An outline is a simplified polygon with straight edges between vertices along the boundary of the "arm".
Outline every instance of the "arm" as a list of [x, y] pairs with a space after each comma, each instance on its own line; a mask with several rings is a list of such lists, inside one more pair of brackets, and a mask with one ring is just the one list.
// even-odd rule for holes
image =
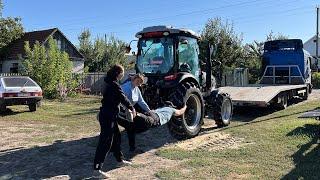
[[134, 109], [131, 103], [124, 93], [120, 86], [119, 85], [115, 83], [116, 92], [119, 94], [117, 94], [119, 98], [121, 103], [126, 107], [131, 110], [134, 111]]
[[186, 104], [183, 108], [178, 110], [179, 109], [175, 109], [174, 116], [180, 116], [184, 114], [187, 108]]
[[148, 105], [143, 98], [141, 92], [139, 88], [136, 89], [138, 89], [137, 93], [138, 91], [138, 103], [137, 101], [138, 104], [144, 111], [149, 112], [150, 110], [149, 106]]

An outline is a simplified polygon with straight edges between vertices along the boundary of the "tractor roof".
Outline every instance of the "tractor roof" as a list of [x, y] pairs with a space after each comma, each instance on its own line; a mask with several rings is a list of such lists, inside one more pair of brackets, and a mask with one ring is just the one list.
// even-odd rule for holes
[[136, 32], [136, 37], [139, 38], [139, 36], [145, 34], [145, 33], [158, 32], [169, 32], [171, 34], [182, 34], [188, 35], [194, 38], [199, 39], [200, 39], [200, 36], [198, 34], [191, 30], [182, 28], [174, 28], [171, 26], [150, 26], [152, 27], [147, 27], [145, 28], [141, 31], [137, 33]]

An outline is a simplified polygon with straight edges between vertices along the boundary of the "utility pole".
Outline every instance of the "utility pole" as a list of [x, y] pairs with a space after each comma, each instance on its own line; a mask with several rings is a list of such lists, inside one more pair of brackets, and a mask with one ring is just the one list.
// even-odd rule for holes
[[319, 49], [319, 4], [316, 9], [317, 9], [317, 18], [316, 22], [317, 20], [316, 25], [316, 56], [318, 59], [319, 55], [319, 51], [318, 53]]

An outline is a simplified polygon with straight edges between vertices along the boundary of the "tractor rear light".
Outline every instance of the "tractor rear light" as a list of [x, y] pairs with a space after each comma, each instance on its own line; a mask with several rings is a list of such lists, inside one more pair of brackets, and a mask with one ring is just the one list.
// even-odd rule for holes
[[177, 78], [177, 74], [172, 74], [174, 75], [165, 76], [164, 79], [168, 81], [175, 80]]
[[158, 37], [165, 36], [169, 35], [168, 32], [156, 31], [158, 32], [152, 32], [144, 33], [143, 36], [144, 37], [148, 38], [153, 37]]

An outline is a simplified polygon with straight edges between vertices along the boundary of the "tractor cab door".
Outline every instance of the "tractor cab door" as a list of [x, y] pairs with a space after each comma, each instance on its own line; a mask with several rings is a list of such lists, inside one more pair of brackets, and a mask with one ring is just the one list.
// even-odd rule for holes
[[199, 47], [197, 43], [197, 40], [193, 38], [180, 36], [179, 39], [178, 49], [179, 69], [180, 72], [186, 72], [190, 73], [195, 76], [195, 77], [199, 82], [200, 71], [198, 55], [199, 55]]

